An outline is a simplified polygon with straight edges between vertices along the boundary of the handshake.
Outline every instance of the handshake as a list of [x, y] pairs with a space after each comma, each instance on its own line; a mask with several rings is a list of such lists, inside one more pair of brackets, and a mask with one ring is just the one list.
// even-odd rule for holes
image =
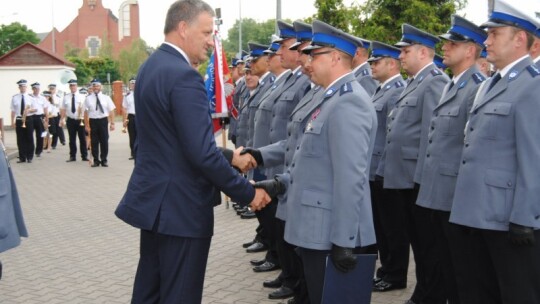
[[256, 182], [252, 182], [256, 192], [254, 200], [250, 204], [250, 208], [255, 211], [260, 210], [266, 206], [270, 201], [278, 195], [283, 194], [286, 190], [285, 185], [275, 178], [271, 180], [267, 180]]
[[251, 148], [245, 148], [242, 146], [233, 151], [232, 166], [238, 169], [240, 172], [245, 173], [252, 169], [253, 169], [263, 164], [262, 156], [259, 150]]

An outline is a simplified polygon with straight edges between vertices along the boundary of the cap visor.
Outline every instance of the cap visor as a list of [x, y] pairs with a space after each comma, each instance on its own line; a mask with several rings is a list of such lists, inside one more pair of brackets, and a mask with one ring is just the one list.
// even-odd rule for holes
[[446, 33], [438, 36], [442, 39], [451, 41], [456, 42], [465, 42], [470, 40], [464, 39], [461, 37], [456, 36], [451, 34], [452, 33]]
[[367, 62], [374, 62], [379, 60], [383, 58], [382, 56], [380, 57], [371, 57], [367, 59]]
[[298, 41], [297, 42], [290, 46], [289, 49], [290, 50], [296, 50], [298, 49], [298, 45], [299, 46], [303, 43]]
[[308, 45], [308, 46], [302, 49], [302, 52], [306, 54], [308, 54], [313, 50], [319, 49], [324, 47], [317, 45]]
[[489, 28], [502, 27], [509, 26], [509, 25], [501, 23], [499, 23], [492, 21], [487, 21], [480, 25], [479, 27], [484, 29], [485, 28]]
[[397, 47], [403, 47], [410, 46], [413, 44], [408, 42], [402, 41], [400, 41], [395, 44], [393, 45]]

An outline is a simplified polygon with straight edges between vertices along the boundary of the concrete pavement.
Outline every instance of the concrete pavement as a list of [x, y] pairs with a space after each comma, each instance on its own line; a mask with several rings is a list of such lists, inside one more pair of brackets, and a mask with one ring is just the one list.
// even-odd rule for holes
[[[133, 168], [133, 162], [129, 160], [128, 136], [117, 129], [110, 136], [109, 168], [90, 168], [87, 162], [78, 161], [74, 163], [65, 163], [68, 156], [68, 146], [61, 146], [49, 153], [44, 153], [31, 164], [17, 164], [14, 159], [11, 163], [18, 187], [25, 218], [30, 235], [19, 247], [0, 254], [0, 259], [4, 265], [3, 277], [0, 281], [0, 303], [8, 304], [15, 303], [129, 303], [138, 259], [138, 231], [117, 219], [113, 213], [124, 191]], [[270, 300], [266, 297], [271, 290], [262, 287], [262, 280], [275, 278], [279, 272], [253, 273], [248, 260], [262, 257], [263, 253], [247, 254], [240, 244], [253, 238], [257, 220], [241, 220], [232, 209], [227, 209], [224, 204], [215, 208], [215, 233], [212, 243], [206, 274], [203, 303], [225, 304], [234, 303], [279, 303], [284, 301]], [[409, 285], [407, 289], [372, 295], [372, 304], [398, 304], [408, 299], [414, 287], [414, 264], [412, 260], [409, 275]], [[6, 131], [6, 146], [10, 149], [16, 148], [15, 131]]]

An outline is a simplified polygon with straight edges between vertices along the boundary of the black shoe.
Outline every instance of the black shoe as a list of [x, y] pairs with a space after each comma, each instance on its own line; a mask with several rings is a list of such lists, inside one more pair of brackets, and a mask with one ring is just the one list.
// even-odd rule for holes
[[103, 167], [108, 167], [108, 163], [106, 162], [102, 162], [101, 165]]
[[27, 162], [28, 163], [32, 163], [32, 159], [28, 159]]
[[290, 288], [283, 286], [272, 292], [268, 295], [269, 299], [284, 299], [292, 297], [294, 295], [294, 291]]
[[100, 165], [100, 163], [99, 162], [95, 162], [90, 166], [93, 167], [99, 167]]
[[296, 304], [299, 302], [295, 299], [297, 298], [295, 297], [292, 298], [287, 301], [287, 304]]
[[263, 263], [267, 260], [263, 258], [263, 259], [258, 260], [260, 259], [258, 259], [250, 260], [250, 264], [254, 266], [258, 266], [263, 264]]
[[24, 163], [27, 161], [25, 160], [17, 160], [16, 163]]
[[80, 160], [85, 161], [89, 161], [89, 159], [85, 157], [84, 157]]
[[256, 218], [256, 216], [255, 212], [248, 210], [248, 211], [243, 213], [240, 215], [241, 219], [251, 219]]
[[134, 159], [133, 155], [132, 157], [129, 157], [128, 160], [133, 160]]
[[373, 286], [373, 291], [378, 292], [384, 292], [399, 289], [405, 289], [406, 287], [406, 283], [395, 283], [387, 282], [383, 280], [381, 280], [381, 281]]
[[270, 288], [277, 288], [281, 287], [282, 283], [279, 277], [273, 280], [267, 280], [263, 282], [263, 287]]
[[245, 207], [241, 207], [243, 208], [239, 209], [236, 211], [237, 215], [241, 215], [241, 214], [246, 212], [249, 211], [247, 206]]
[[64, 146], [66, 143], [65, 142], [61, 142], [62, 145]]
[[246, 243], [243, 243], [242, 246], [243, 248], [247, 248], [251, 246], [252, 245], [258, 241], [255, 239], [254, 240]]
[[77, 160], [74, 158], [69, 158], [69, 159], [65, 161], [67, 162], [74, 162]]
[[246, 252], [251, 253], [261, 252], [267, 250], [267, 247], [263, 244], [259, 242], [256, 242], [250, 246], [246, 249]]
[[375, 285], [379, 283], [381, 280], [382, 282], [382, 278], [375, 276], [373, 279], [373, 285]]
[[277, 265], [271, 262], [266, 261], [266, 262], [261, 265], [253, 267], [253, 271], [256, 272], [266, 272], [275, 270], [280, 269], [280, 266]]
[[52, 149], [55, 150], [56, 148], [56, 146], [53, 146]]
[[37, 154], [36, 153], [36, 157], [40, 157], [41, 155], [41, 153]]

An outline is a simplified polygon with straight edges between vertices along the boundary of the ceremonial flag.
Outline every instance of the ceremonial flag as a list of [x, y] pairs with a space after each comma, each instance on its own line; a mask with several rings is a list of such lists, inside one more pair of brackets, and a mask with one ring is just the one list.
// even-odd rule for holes
[[234, 88], [230, 74], [225, 54], [217, 31], [214, 36], [214, 41], [215, 47], [207, 68], [205, 79], [205, 84], [210, 105], [210, 112], [213, 118], [214, 132], [215, 133], [221, 130], [220, 119], [224, 117], [228, 117], [229, 110], [232, 106], [232, 95]]

